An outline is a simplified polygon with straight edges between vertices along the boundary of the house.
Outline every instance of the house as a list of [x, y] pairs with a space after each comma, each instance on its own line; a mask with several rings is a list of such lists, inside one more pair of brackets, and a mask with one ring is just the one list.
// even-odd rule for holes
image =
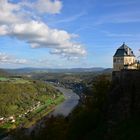
[[4, 117], [0, 117], [0, 121], [4, 120]]
[[3, 124], [4, 122], [4, 117], [0, 117], [0, 124]]
[[137, 61], [135, 56], [131, 48], [129, 48], [124, 42], [116, 51], [113, 57], [113, 71], [121, 71], [123, 69], [137, 69], [138, 67], [138, 61]]
[[14, 116], [10, 116], [8, 119], [8, 121], [11, 121], [9, 122], [14, 123], [16, 121]]
[[12, 122], [10, 123], [15, 123], [16, 120], [14, 119], [10, 121]]

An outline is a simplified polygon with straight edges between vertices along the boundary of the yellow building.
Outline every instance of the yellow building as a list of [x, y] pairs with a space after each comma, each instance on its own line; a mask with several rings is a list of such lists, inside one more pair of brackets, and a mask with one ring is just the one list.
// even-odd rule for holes
[[123, 45], [119, 47], [113, 57], [113, 71], [119, 71], [123, 69], [137, 69], [137, 63], [136, 58], [131, 48], [129, 48], [124, 42]]

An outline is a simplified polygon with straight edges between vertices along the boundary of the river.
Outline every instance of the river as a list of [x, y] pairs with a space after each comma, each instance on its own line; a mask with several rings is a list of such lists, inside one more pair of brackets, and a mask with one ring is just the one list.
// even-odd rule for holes
[[38, 129], [42, 127], [43, 129], [44, 125], [44, 122], [47, 121], [48, 117], [51, 117], [52, 115], [54, 116], [61, 115], [65, 116], [65, 117], [69, 115], [69, 114], [74, 108], [78, 103], [79, 101], [79, 96], [74, 92], [70, 89], [68, 89], [60, 87], [54, 87], [56, 88], [61, 92], [62, 92], [65, 97], [65, 98], [64, 102], [63, 102], [55, 107], [55, 109], [48, 115], [44, 117], [34, 125], [27, 129], [27, 134], [30, 135], [32, 131], [37, 132], [38, 130]]
[[54, 115], [55, 116], [60, 115], [67, 116], [74, 108], [78, 103], [79, 101], [79, 96], [70, 89], [66, 89], [61, 87], [57, 87], [58, 90], [59, 88], [59, 91], [63, 93], [65, 97], [65, 101], [61, 103], [61, 104], [56, 107], [52, 113], [50, 113], [50, 115]]

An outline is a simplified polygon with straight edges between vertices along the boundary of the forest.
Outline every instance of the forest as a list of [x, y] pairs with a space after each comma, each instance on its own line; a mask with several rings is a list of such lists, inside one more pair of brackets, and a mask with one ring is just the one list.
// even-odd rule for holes
[[43, 103], [48, 99], [49, 99], [53, 98], [54, 94], [58, 94], [58, 91], [57, 91], [53, 88], [47, 84], [40, 81], [39, 82], [35, 81], [29, 81], [31, 82], [24, 83], [4, 82], [0, 82], [0, 115], [3, 116], [9, 116], [15, 114], [17, 115], [21, 113], [22, 112], [24, 112], [29, 109], [29, 107], [33, 105], [34, 104], [39, 101], [42, 103]]
[[[133, 108], [133, 113], [130, 111], [127, 112], [130, 115], [126, 115], [126, 110], [130, 109], [129, 104], [127, 107], [128, 102], [121, 103], [123, 98], [126, 100], [127, 95], [130, 100], [130, 104], [132, 98], [129, 96], [131, 87], [125, 91], [125, 86], [124, 89], [119, 87], [120, 86], [115, 84], [110, 81], [106, 75], [100, 75], [95, 78], [94, 82], [91, 82], [89, 86], [84, 90], [86, 97], [72, 112], [68, 117], [60, 116], [55, 117], [53, 116], [47, 119], [44, 123], [44, 127], [32, 132], [31, 135], [26, 135], [23, 130], [15, 130], [11, 135], [14, 140], [21, 140], [25, 139], [30, 140], [113, 140], [139, 140], [140, 136], [139, 132], [140, 130], [140, 124], [139, 117], [140, 115], [136, 109], [137, 108]], [[115, 89], [118, 88], [118, 90]], [[135, 116], [134, 114], [135, 111]]]

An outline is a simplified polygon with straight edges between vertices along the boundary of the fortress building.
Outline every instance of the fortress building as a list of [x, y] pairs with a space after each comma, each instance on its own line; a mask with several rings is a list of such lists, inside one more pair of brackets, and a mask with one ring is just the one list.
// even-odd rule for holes
[[130, 48], [124, 43], [123, 42], [122, 46], [119, 47], [113, 57], [113, 70], [114, 72], [121, 71], [123, 69], [137, 69], [137, 61], [135, 56], [131, 48]]

